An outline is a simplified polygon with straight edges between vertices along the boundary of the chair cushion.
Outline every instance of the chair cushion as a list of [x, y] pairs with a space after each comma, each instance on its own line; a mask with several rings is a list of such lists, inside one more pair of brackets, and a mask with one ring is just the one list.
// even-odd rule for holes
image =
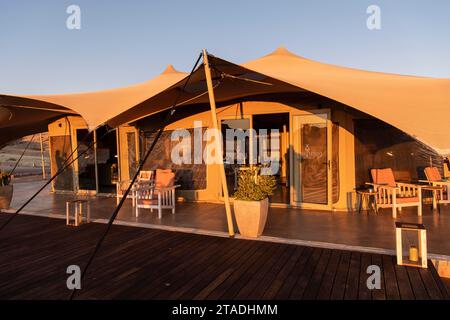
[[153, 171], [143, 170], [141, 171], [140, 171], [138, 180], [141, 181], [147, 181], [151, 180], [153, 175]]
[[174, 184], [175, 177], [175, 173], [173, 173], [171, 169], [158, 169], [156, 170], [155, 183], [155, 187], [157, 188], [161, 188], [172, 187]]
[[386, 184], [389, 186], [395, 187], [396, 185], [394, 176], [393, 172], [391, 168], [388, 168], [384, 169], [371, 169], [371, 173], [372, 179], [375, 184]]
[[426, 167], [424, 170], [427, 180], [432, 181], [441, 181], [442, 179], [441, 175], [437, 167]]
[[397, 203], [400, 204], [410, 203], [419, 202], [419, 198], [417, 197], [397, 197], [396, 200]]
[[156, 199], [143, 199], [138, 201], [140, 202], [140, 203], [144, 205], [156, 205], [158, 204], [158, 200]]

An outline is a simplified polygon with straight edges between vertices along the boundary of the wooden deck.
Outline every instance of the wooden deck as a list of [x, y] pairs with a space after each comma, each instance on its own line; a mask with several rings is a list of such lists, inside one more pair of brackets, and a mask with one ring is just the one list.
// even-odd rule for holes
[[[448, 299], [448, 293], [432, 264], [428, 270], [396, 266], [395, 257], [263, 242], [240, 240], [114, 225], [102, 248], [90, 268], [76, 299], [296, 299]], [[66, 287], [66, 267], [74, 263], [83, 267], [98, 238], [106, 226], [102, 224], [91, 224], [76, 228], [65, 227], [63, 220], [25, 216], [19, 216], [0, 233], [0, 299], [67, 299], [71, 293]], [[369, 264], [376, 264], [382, 268], [382, 290], [368, 290], [366, 284], [367, 275], [365, 271]], [[9, 214], [0, 214], [0, 224], [7, 218]]]

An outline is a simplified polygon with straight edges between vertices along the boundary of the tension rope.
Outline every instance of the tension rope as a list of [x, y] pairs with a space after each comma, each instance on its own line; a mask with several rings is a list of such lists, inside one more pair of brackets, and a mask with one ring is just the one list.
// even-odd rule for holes
[[[92, 141], [84, 151], [80, 153], [74, 159], [70, 160], [73, 156], [75, 152], [77, 152], [79, 147], [81, 144], [80, 142], [77, 146], [67, 158], [63, 163], [63, 166], [40, 188], [11, 216], [7, 219], [5, 223], [0, 227], [0, 232], [10, 223], [12, 222], [14, 218], [18, 216], [21, 211], [43, 190], [58, 176], [63, 172], [79, 158], [90, 150], [95, 144], [109, 133], [112, 131], [108, 129], [105, 134], [95, 141]], [[86, 140], [90, 133], [89, 133], [83, 138], [81, 142]]]
[[18, 160], [16, 161], [15, 165], [11, 171], [10, 170], [9, 175], [12, 175], [20, 162], [23, 157], [25, 153], [29, 147], [35, 136], [35, 133], [28, 142], [26, 146]]
[[[177, 95], [163, 122], [151, 144], [144, 157], [140, 163], [129, 185], [115, 209], [110, 217], [104, 232], [98, 241], [95, 247], [81, 273], [80, 281], [81, 283], [89, 267], [94, 259], [112, 226], [129, 193], [145, 163], [149, 157], [151, 153], [162, 134], [165, 128], [169, 123], [176, 110], [177, 104], [181, 96], [190, 80], [192, 75], [196, 69], [199, 62], [203, 54], [200, 54], [184, 84], [180, 90], [179, 90]], [[73, 300], [78, 289], [73, 289], [70, 295], [69, 300]]]

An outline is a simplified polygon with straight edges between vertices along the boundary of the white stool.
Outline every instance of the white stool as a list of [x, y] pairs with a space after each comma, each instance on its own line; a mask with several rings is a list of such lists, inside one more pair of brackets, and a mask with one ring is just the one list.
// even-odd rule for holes
[[[90, 206], [88, 200], [72, 200], [70, 201], [66, 201], [66, 225], [71, 226], [79, 226], [83, 221], [84, 209], [83, 211], [84, 203], [86, 208], [85, 212], [86, 216], [85, 220], [87, 224], [88, 223], [90, 222]], [[73, 205], [74, 209], [74, 222], [71, 222], [71, 204]]]

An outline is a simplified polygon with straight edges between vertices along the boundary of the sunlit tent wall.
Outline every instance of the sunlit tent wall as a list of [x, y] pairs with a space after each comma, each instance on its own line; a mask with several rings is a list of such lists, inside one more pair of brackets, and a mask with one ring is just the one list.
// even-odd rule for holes
[[[312, 102], [294, 94], [288, 94], [283, 98], [277, 98], [283, 102], [263, 101], [250, 101], [222, 106], [218, 111], [219, 121], [235, 128], [272, 129], [279, 130], [280, 169], [278, 173], [279, 190], [271, 202], [315, 207], [327, 204], [327, 193], [331, 193], [331, 209], [344, 210], [355, 206], [355, 187], [360, 187], [371, 180], [369, 170], [373, 168], [392, 167], [398, 180], [413, 181], [423, 177], [423, 168], [431, 164], [438, 167], [444, 175], [443, 158], [430, 148], [399, 130], [379, 120], [331, 100], [320, 97]], [[167, 127], [157, 144], [152, 154], [145, 164], [143, 169], [171, 168], [176, 174], [177, 184], [181, 184], [179, 197], [189, 201], [193, 200], [206, 201], [220, 201], [222, 197], [218, 176], [217, 165], [204, 163], [178, 164], [171, 161], [171, 151], [180, 142], [171, 138], [173, 132], [178, 129], [186, 129], [191, 136], [191, 150], [194, 151], [194, 125], [199, 126], [202, 136], [207, 128], [211, 127], [209, 110], [201, 111], [205, 107], [200, 107], [198, 112], [181, 110]], [[117, 180], [129, 179], [135, 171], [138, 163], [152, 141], [165, 112], [161, 112], [144, 118], [129, 125], [120, 126], [117, 130], [116, 146], [120, 176]], [[60, 120], [49, 126], [52, 157], [52, 170], [56, 170], [58, 155], [69, 156], [72, 141], [81, 138], [75, 134], [86, 126], [81, 118], [69, 117]], [[54, 185], [55, 190], [74, 190], [73, 184], [81, 191], [86, 190], [80, 182], [83, 178], [82, 166], [78, 160], [74, 164], [75, 170], [68, 170]], [[297, 124], [295, 119], [323, 113], [329, 115], [329, 131], [326, 124]], [[227, 174], [228, 184], [231, 194], [236, 186], [236, 169], [232, 166], [227, 166]], [[327, 167], [331, 165], [331, 190], [327, 185]], [[327, 154], [327, 135], [331, 135], [331, 153]], [[91, 168], [92, 183], [95, 187], [95, 168]], [[203, 141], [200, 151], [202, 155], [208, 142]], [[251, 143], [257, 143], [257, 136]], [[115, 193], [112, 188], [108, 193]], [[99, 133], [97, 129], [96, 134], [98, 139]]]

